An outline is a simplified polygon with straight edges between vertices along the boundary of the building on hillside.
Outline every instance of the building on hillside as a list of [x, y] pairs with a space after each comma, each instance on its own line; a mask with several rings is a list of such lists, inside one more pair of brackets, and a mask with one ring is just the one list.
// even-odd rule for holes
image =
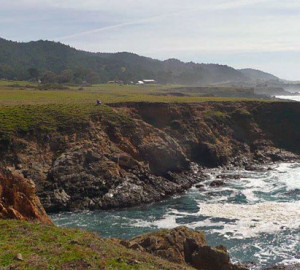
[[145, 79], [143, 80], [144, 84], [156, 84], [157, 82], [153, 79]]
[[111, 81], [108, 81], [107, 84], [123, 84], [125, 83], [121, 80], [115, 80]]

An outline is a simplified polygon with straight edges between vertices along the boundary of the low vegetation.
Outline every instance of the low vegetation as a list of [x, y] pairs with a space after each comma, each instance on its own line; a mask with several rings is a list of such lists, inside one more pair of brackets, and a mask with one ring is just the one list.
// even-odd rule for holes
[[0, 220], [0, 269], [125, 269], [188, 269], [181, 265], [171, 263], [146, 253], [142, 253], [130, 250], [118, 244], [117, 241], [110, 239], [104, 239], [93, 233], [88, 232], [76, 229], [63, 229], [57, 227], [11, 220]]
[[[128, 119], [117, 119], [120, 115], [115, 114], [113, 110], [104, 104], [127, 102], [154, 102], [177, 103], [186, 103], [216, 101], [249, 101], [254, 100], [247, 98], [217, 97], [205, 97], [201, 96], [203, 90], [193, 91], [188, 95], [173, 95], [175, 89], [178, 94], [180, 86], [176, 85], [163, 86], [157, 85], [142, 86], [130, 85], [105, 84], [84, 86], [79, 90], [77, 85], [61, 85], [58, 88], [54, 85], [48, 86], [50, 90], [41, 90], [41, 84], [20, 81], [0, 81], [0, 140], [7, 142], [13, 133], [23, 134], [31, 134], [44, 132], [68, 130], [86, 126], [91, 117], [103, 117], [112, 124], [122, 121], [128, 122]], [[210, 112], [205, 116], [210, 117], [226, 117], [222, 112]], [[96, 103], [97, 98], [102, 101], [102, 105], [97, 107]]]
[[227, 118], [231, 118], [230, 117], [227, 113], [219, 111], [211, 110], [206, 110], [203, 115], [206, 120], [208, 118], [224, 120]]
[[[25, 104], [29, 105], [44, 104], [95, 104], [97, 99], [101, 99], [102, 102], [107, 103], [132, 102], [139, 102], [143, 101], [150, 102], [179, 102], [177, 103], [186, 102], [222, 101], [243, 101], [254, 100], [253, 98], [231, 97], [203, 96], [203, 91], [201, 90], [190, 92], [188, 96], [184, 91], [182, 95], [174, 95], [174, 88], [176, 88], [176, 93], [181, 92], [178, 89], [179, 85], [153, 85], [145, 86], [129, 85], [107, 84], [97, 84], [78, 88], [78, 85], [60, 85], [58, 88], [55, 84], [51, 86], [47, 85], [48, 90], [41, 90], [42, 86], [34, 83], [7, 81], [0, 81], [0, 105], [18, 105]], [[207, 87], [205, 93], [208, 91], [209, 87]]]

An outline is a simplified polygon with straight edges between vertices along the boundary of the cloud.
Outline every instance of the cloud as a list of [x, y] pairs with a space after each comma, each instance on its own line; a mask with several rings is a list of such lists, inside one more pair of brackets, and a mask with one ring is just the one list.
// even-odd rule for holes
[[[191, 8], [179, 9], [182, 11], [172, 12], [167, 12], [162, 14], [141, 19], [137, 20], [129, 21], [113, 25], [103, 26], [105, 27], [95, 28], [87, 31], [76, 33], [69, 35], [60, 37], [55, 39], [63, 41], [66, 40], [84, 36], [101, 32], [125, 27], [129, 26], [134, 25], [149, 23], [165, 18], [177, 16], [185, 14], [207, 11], [227, 9], [239, 8], [246, 5], [254, 5], [257, 3], [263, 3], [273, 1], [273, 0], [236, 0], [232, 1], [215, 1], [215, 5], [211, 4], [201, 5], [198, 1], [198, 5]], [[122, 1], [132, 3], [134, 1], [128, 1]], [[152, 1], [153, 3], [158, 1]]]
[[[90, 0], [81, 1], [77, 0], [16, 0], [12, 1], [0, 0], [0, 32], [3, 37], [20, 41], [25, 40], [49, 39], [63, 42], [80, 49], [105, 52], [128, 51], [160, 58], [176, 57], [188, 61], [199, 61], [218, 62], [218, 57], [234, 64], [243, 62], [243, 56], [261, 53], [259, 57], [253, 58], [257, 62], [253, 63], [247, 58], [252, 65], [270, 67], [270, 59], [263, 56], [268, 52], [282, 61], [282, 74], [286, 74], [292, 58], [285, 64], [281, 52], [292, 52], [295, 56], [299, 56], [300, 40], [299, 29], [300, 21], [300, 0], [294, 0], [279, 1], [275, 0], [189, 0], [183, 3], [182, 0]], [[300, 79], [300, 65], [298, 71]]]
[[[157, 14], [160, 12], [171, 12], [178, 11], [185, 8], [192, 9], [198, 9], [200, 8], [204, 10], [223, 9], [233, 9], [248, 5], [261, 4], [267, 2], [271, 2], [275, 3], [278, 1], [272, 0], [212, 0], [208, 1], [204, 0], [190, 0], [184, 3], [180, 0], [154, 0], [150, 1], [140, 0], [87, 0], [83, 1], [79, 0], [42, 0], [44, 1], [36, 0], [16, 0], [12, 1], [0, 0], [1, 8], [9, 9], [24, 8], [43, 8], [47, 9], [51, 8], [60, 9], [86, 10], [93, 11], [115, 11], [116, 15], [118, 13], [130, 12], [133, 14], [137, 12], [145, 14], [150, 12]], [[293, 7], [299, 5], [296, 1], [289, 1]]]
[[61, 41], [84, 36], [102, 32], [125, 27], [134, 25], [143, 24], [148, 22], [155, 21], [159, 19], [163, 18], [167, 16], [172, 16], [170, 15], [163, 15], [159, 16], [156, 16], [145, 19], [138, 20], [134, 21], [127, 22], [113, 25], [101, 27], [102, 28], [97, 28], [90, 30], [73, 34], [65, 36], [59, 38], [55, 38], [56, 40], [60, 40]]

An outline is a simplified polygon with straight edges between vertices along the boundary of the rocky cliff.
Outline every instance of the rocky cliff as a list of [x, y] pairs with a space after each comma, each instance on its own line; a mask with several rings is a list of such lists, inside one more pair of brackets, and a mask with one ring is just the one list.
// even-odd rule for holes
[[201, 180], [201, 174], [192, 172], [199, 166], [243, 166], [250, 169], [263, 163], [281, 160], [295, 159], [300, 152], [300, 104], [285, 102], [214, 102], [193, 104], [135, 103], [114, 104], [91, 116], [88, 122], [68, 129], [60, 127], [50, 132], [41, 131], [37, 128], [29, 133], [15, 133], [8, 144], [1, 144], [2, 155], [0, 159], [3, 168], [9, 167], [24, 178], [33, 179], [37, 187], [37, 193], [47, 211], [52, 212], [64, 210], [87, 209], [106, 209], [120, 207], [127, 207], [159, 200], [176, 193], [182, 192]]
[[[128, 113], [133, 117], [139, 118], [155, 127], [160, 129], [176, 140], [183, 150], [188, 159], [202, 165], [212, 167], [221, 166], [231, 164], [237, 166], [246, 166], [252, 163], [264, 163], [284, 159], [293, 158], [292, 152], [296, 154], [300, 154], [300, 127], [299, 123], [300, 107], [300, 103], [268, 102], [209, 102], [211, 103], [191, 104], [164, 104], [150, 103], [126, 104]], [[124, 110], [124, 104], [120, 104], [120, 110]]]
[[26, 179], [21, 175], [12, 174], [10, 171], [0, 170], [0, 219], [14, 219], [32, 221], [38, 221], [47, 224], [52, 224], [44, 209], [35, 193], [35, 185], [33, 181], [29, 179]]

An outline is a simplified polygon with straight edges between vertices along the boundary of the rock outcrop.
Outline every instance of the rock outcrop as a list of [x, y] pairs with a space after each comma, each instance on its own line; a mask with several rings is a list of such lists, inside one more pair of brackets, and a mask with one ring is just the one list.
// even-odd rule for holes
[[143, 252], [147, 252], [168, 260], [172, 262], [184, 264], [186, 263], [198, 269], [213, 270], [247, 270], [245, 266], [232, 264], [230, 261], [229, 255], [225, 247], [221, 246], [215, 247], [211, 247], [207, 245], [205, 238], [202, 232], [191, 230], [186, 227], [178, 227], [171, 230], [163, 230], [139, 236], [127, 241], [122, 239], [120, 243], [126, 247]]
[[218, 102], [214, 103], [182, 104], [148, 103], [129, 103], [112, 105], [90, 117], [90, 121], [77, 128], [53, 130], [49, 133], [37, 132], [16, 134], [11, 138], [9, 147], [1, 147], [0, 167], [12, 167], [23, 176], [34, 181], [37, 187], [37, 193], [47, 212], [68, 211], [83, 209], [107, 209], [125, 207], [154, 202], [184, 191], [204, 178], [200, 173], [194, 174], [191, 168], [199, 165], [208, 167], [225, 166], [240, 166], [246, 168], [253, 168], [264, 163], [299, 158], [300, 140], [300, 128], [297, 121], [300, 115], [300, 104], [284, 102], [280, 103], [250, 102]]
[[263, 269], [266, 270], [299, 270], [300, 268], [300, 264], [298, 263], [290, 265], [282, 265], [276, 266], [269, 268]]
[[236, 166], [246, 166], [252, 162], [263, 163], [291, 159], [295, 158], [295, 154], [300, 154], [300, 127], [297, 122], [300, 112], [300, 103], [294, 102], [289, 103], [284, 102], [210, 102], [209, 103], [187, 104], [173, 104], [143, 103], [135, 104], [131, 103], [114, 105], [122, 111], [125, 105], [129, 113], [132, 117], [139, 118], [170, 135], [181, 147], [187, 158], [204, 166], [214, 167], [232, 164]]
[[35, 185], [33, 181], [29, 179], [25, 179], [23, 176], [15, 174], [7, 170], [0, 170], [0, 219], [14, 219], [30, 221], [36, 221], [47, 224], [52, 224], [44, 209], [35, 193]]

